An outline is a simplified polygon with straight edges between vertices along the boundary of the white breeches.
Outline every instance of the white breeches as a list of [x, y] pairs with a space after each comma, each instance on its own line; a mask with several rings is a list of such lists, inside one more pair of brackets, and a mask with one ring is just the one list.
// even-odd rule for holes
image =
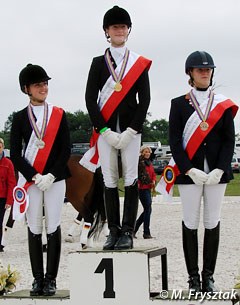
[[184, 185], [178, 185], [178, 187], [182, 203], [183, 215], [183, 221], [187, 228], [192, 229], [197, 229], [199, 225], [201, 202], [203, 198], [203, 224], [206, 229], [211, 229], [215, 228], [220, 220], [222, 202], [223, 200], [226, 187], [226, 184], [209, 185], [205, 185], [201, 186], [193, 184]]
[[[114, 188], [118, 186], [119, 175], [118, 166], [118, 158], [119, 150], [116, 149], [108, 144], [100, 134], [98, 141], [98, 146], [99, 158], [103, 175], [104, 183], [106, 187], [110, 188]], [[124, 182], [124, 186], [129, 186], [133, 184], [135, 179], [137, 179], [138, 175], [138, 168], [139, 156], [141, 140], [141, 134], [137, 134], [131, 141], [125, 149], [120, 150], [122, 167], [122, 174]]]
[[65, 196], [66, 186], [65, 179], [57, 182], [53, 183], [49, 190], [44, 192], [40, 191], [36, 185], [31, 185], [28, 190], [29, 198], [29, 206], [26, 212], [27, 223], [30, 230], [33, 234], [42, 234], [43, 226], [43, 205], [44, 207], [46, 233], [49, 234], [55, 232], [61, 221], [61, 214]]

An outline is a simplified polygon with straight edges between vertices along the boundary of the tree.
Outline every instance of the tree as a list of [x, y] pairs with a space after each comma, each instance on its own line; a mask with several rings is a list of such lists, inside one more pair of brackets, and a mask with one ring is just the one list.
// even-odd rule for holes
[[150, 127], [154, 138], [159, 140], [163, 145], [167, 145], [169, 141], [168, 140], [168, 136], [169, 124], [165, 119], [162, 119], [158, 120], [153, 120], [155, 121], [151, 122]]
[[66, 112], [66, 114], [69, 126], [71, 144], [76, 143], [89, 143], [92, 132], [92, 126], [88, 113], [84, 113], [83, 111], [79, 110], [73, 113], [73, 114], [69, 112]]
[[4, 132], [6, 133], [10, 133], [12, 124], [13, 117], [16, 112], [13, 112], [13, 113], [9, 115], [7, 120], [4, 125]]
[[159, 120], [155, 120], [151, 122], [147, 118], [152, 115], [149, 112], [147, 116], [147, 117], [144, 123], [143, 127], [142, 142], [155, 142], [159, 141], [162, 143], [160, 144], [167, 145], [168, 143], [168, 133], [169, 123], [164, 119]]
[[[76, 143], [89, 143], [92, 133], [92, 124], [89, 115], [80, 110], [73, 113], [66, 112], [66, 114], [69, 126], [71, 144]], [[154, 142], [159, 141], [164, 145], [168, 144], [168, 123], [165, 119], [157, 120], [150, 122], [147, 118], [151, 117], [151, 113], [148, 113], [147, 117], [144, 123], [143, 128], [142, 141], [147, 142]], [[9, 148], [10, 133], [12, 122], [13, 117], [14, 113], [10, 114], [4, 126], [4, 130], [0, 132], [0, 137], [4, 138], [6, 148]]]
[[12, 123], [13, 117], [15, 112], [13, 112], [13, 113], [9, 115], [7, 120], [4, 125], [4, 130], [0, 132], [0, 137], [4, 139], [5, 144], [5, 148], [10, 148], [10, 134]]

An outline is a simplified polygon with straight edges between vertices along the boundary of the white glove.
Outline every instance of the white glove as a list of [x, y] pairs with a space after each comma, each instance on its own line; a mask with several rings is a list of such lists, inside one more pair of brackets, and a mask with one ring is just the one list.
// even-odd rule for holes
[[115, 147], [119, 142], [120, 138], [120, 134], [116, 133], [118, 132], [111, 131], [111, 129], [109, 128], [101, 134], [106, 141], [109, 145]]
[[118, 145], [115, 146], [116, 149], [122, 149], [126, 148], [132, 139], [136, 137], [135, 136], [137, 133], [138, 132], [132, 129], [133, 128], [128, 127], [125, 131], [120, 134], [120, 140], [118, 144]]
[[205, 183], [208, 179], [208, 174], [207, 174], [203, 171], [196, 168], [191, 168], [188, 172], [187, 174], [193, 181], [196, 185], [201, 185], [205, 184]]
[[35, 184], [38, 184], [42, 179], [42, 175], [38, 173], [31, 179], [33, 180]]
[[49, 190], [49, 189], [54, 181], [55, 179], [55, 178], [51, 173], [47, 173], [49, 174], [43, 175], [41, 180], [37, 185], [37, 186], [41, 191], [45, 191]]
[[206, 182], [207, 185], [212, 185], [216, 184], [215, 185], [219, 183], [224, 172], [223, 170], [219, 169], [215, 169], [211, 171], [208, 175], [209, 176], [207, 181]]

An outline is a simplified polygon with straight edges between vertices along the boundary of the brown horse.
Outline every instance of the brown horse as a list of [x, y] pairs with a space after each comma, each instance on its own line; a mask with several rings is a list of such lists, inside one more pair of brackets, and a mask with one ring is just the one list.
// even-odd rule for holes
[[79, 163], [81, 156], [79, 155], [72, 155], [67, 163], [71, 173], [71, 177], [66, 180], [66, 196], [68, 200], [84, 219], [85, 222], [90, 222], [92, 225], [89, 235], [89, 237], [96, 233], [100, 233], [102, 226], [106, 219], [104, 204], [103, 187], [103, 180], [100, 168], [94, 173], [93, 173], [85, 168]]

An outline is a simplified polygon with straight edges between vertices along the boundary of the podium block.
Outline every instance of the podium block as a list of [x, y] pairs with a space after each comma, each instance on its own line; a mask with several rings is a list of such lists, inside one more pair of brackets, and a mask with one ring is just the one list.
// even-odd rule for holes
[[110, 305], [146, 305], [152, 303], [150, 289], [150, 279], [149, 260], [153, 257], [161, 255], [162, 261], [162, 289], [167, 289], [167, 248], [136, 248], [128, 251], [105, 251], [98, 249], [83, 250], [69, 254], [70, 264], [70, 292], [70, 301], [74, 304], [80, 301], [84, 304]]
[[21, 290], [1, 296], [0, 297], [0, 304], [3, 305], [47, 305], [51, 304], [56, 305], [73, 305], [70, 301], [70, 295], [69, 290], [57, 290], [57, 292], [55, 295], [47, 297], [48, 296], [41, 296], [31, 297], [30, 294], [30, 290]]

